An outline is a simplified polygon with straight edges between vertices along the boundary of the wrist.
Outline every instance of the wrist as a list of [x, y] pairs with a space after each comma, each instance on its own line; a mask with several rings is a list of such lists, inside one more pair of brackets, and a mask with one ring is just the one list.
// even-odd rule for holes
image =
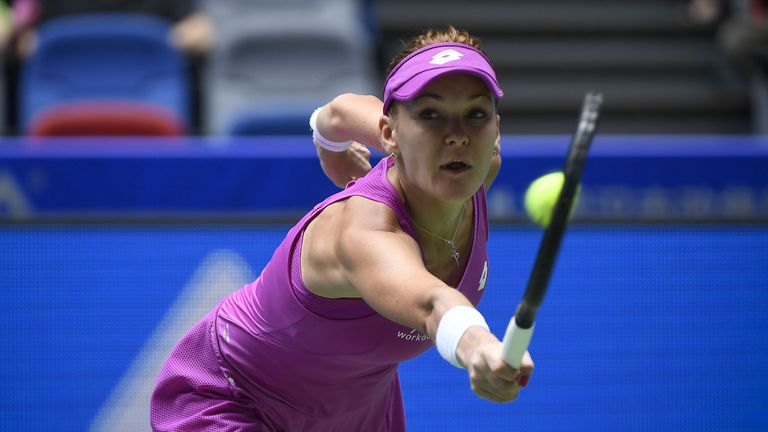
[[313, 142], [320, 147], [331, 152], [344, 152], [350, 147], [353, 141], [352, 140], [346, 141], [332, 141], [326, 138], [319, 132], [317, 124], [318, 117], [322, 109], [322, 107], [315, 109], [310, 118], [309, 124], [313, 134]]
[[498, 339], [489, 331], [479, 326], [475, 326], [468, 329], [463, 336], [460, 341], [456, 351], [457, 358], [460, 364], [464, 365], [465, 368], [469, 368], [470, 362], [473, 355], [483, 346], [494, 343], [498, 343]]
[[[478, 327], [485, 334], [489, 334], [489, 328], [484, 318], [475, 308], [462, 305], [460, 306], [455, 306], [447, 311], [440, 320], [435, 338], [438, 351], [443, 358], [450, 363], [459, 368], [465, 367], [459, 359], [468, 360], [467, 350], [462, 340], [467, 332], [471, 335], [477, 335], [474, 327]], [[460, 343], [462, 347], [461, 354], [459, 353]], [[478, 344], [472, 343], [472, 347]], [[473, 332], [469, 332], [471, 328]]]

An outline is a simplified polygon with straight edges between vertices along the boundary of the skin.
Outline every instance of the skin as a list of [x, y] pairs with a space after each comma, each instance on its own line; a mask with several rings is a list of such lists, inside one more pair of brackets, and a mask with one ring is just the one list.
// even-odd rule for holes
[[[174, 25], [169, 35], [169, 39], [172, 44], [179, 49], [191, 55], [202, 55], [211, 50], [215, 42], [215, 31], [213, 23], [210, 18], [204, 12], [196, 12], [185, 17]], [[16, 48], [16, 55], [22, 59], [28, 58], [36, 49], [38, 40], [38, 35], [36, 30], [30, 23], [28, 25], [12, 30], [18, 32], [18, 40]], [[0, 27], [0, 41], [3, 37], [3, 29]]]
[[[307, 288], [318, 295], [330, 298], [362, 298], [380, 314], [395, 322], [417, 330], [435, 339], [438, 324], [444, 313], [454, 306], [471, 304], [454, 286], [458, 284], [469, 255], [474, 213], [471, 197], [484, 184], [489, 187], [499, 168], [499, 118], [492, 95], [483, 81], [468, 74], [452, 74], [433, 80], [414, 100], [396, 103], [387, 115], [381, 115], [382, 103], [374, 97], [346, 95], [336, 98], [319, 113], [317, 126], [322, 135], [333, 141], [353, 140], [362, 144], [333, 155], [323, 149], [318, 150], [324, 170], [338, 184], [371, 170], [363, 144], [388, 154], [396, 154], [395, 164], [387, 173], [388, 179], [402, 199], [415, 223], [444, 238], [452, 238], [454, 231], [461, 258], [459, 267], [447, 252], [445, 243], [436, 237], [420, 232], [418, 242], [402, 230], [393, 212], [385, 205], [358, 196], [330, 205], [306, 228], [302, 252], [302, 272]], [[527, 352], [519, 371], [503, 362], [501, 342], [491, 333], [476, 325], [465, 332], [457, 349], [458, 362], [467, 367], [472, 389], [479, 396], [498, 403], [513, 401], [522, 387], [519, 379], [532, 373], [533, 363]], [[454, 161], [464, 162], [461, 170], [447, 169]]]

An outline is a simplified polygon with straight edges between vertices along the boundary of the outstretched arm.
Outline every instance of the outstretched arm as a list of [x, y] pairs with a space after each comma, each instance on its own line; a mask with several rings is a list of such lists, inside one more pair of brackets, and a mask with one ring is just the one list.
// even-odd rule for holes
[[[376, 211], [373, 204], [362, 199], [349, 199], [345, 215], [341, 220], [342, 228], [338, 236], [336, 252], [341, 267], [340, 271], [349, 286], [373, 308], [382, 315], [405, 326], [415, 329], [435, 340], [444, 358], [468, 370], [472, 390], [481, 397], [496, 402], [508, 402], [515, 399], [533, 371], [533, 363], [527, 353], [519, 370], [512, 369], [503, 359], [501, 342], [490, 332], [482, 319], [479, 323], [476, 318], [479, 314], [465, 296], [428, 272], [423, 263], [419, 247], [412, 238], [397, 228], [397, 222], [391, 212]], [[444, 343], [451, 339], [458, 343]], [[350, 214], [357, 215], [349, 219]]]

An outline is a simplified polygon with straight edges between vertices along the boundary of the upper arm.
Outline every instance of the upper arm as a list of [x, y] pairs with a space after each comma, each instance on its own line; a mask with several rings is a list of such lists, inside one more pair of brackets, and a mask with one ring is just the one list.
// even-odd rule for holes
[[499, 172], [501, 165], [501, 158], [499, 153], [493, 156], [490, 169], [484, 181], [485, 190], [487, 191], [493, 183]]
[[[352, 222], [340, 233], [337, 245], [340, 264], [349, 283], [374, 310], [391, 320], [434, 337], [440, 316], [451, 307], [459, 304], [472, 305], [459, 291], [447, 285], [427, 271], [423, 263], [419, 247], [413, 238], [401, 230], [393, 213], [389, 211], [373, 213], [373, 218], [356, 223]], [[370, 202], [361, 205], [384, 205]]]
[[484, 181], [485, 191], [489, 190], [496, 177], [497, 176], [501, 166], [500, 141], [500, 135], [497, 135], [497, 137], [494, 148], [494, 154], [491, 161], [491, 165], [488, 173]]

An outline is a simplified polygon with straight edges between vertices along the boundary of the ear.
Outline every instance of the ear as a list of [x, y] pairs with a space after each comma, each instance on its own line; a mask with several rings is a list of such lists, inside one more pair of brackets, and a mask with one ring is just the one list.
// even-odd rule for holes
[[399, 154], [399, 149], [397, 145], [395, 122], [396, 124], [396, 117], [385, 115], [381, 115], [379, 122], [379, 137], [382, 148], [386, 154]]

